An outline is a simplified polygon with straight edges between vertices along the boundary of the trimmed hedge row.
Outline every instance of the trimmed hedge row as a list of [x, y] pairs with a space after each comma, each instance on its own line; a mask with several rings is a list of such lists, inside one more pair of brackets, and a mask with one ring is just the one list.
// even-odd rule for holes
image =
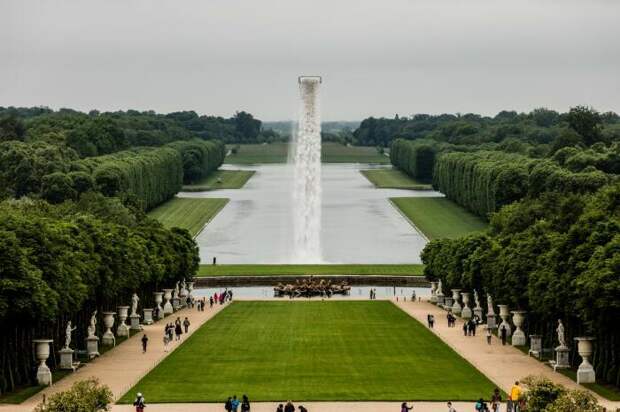
[[190, 184], [199, 180], [218, 168], [223, 163], [226, 153], [225, 145], [220, 140], [208, 141], [196, 139], [189, 141], [179, 141], [166, 145], [175, 149], [181, 153], [183, 164], [183, 183]]
[[391, 163], [395, 166], [414, 178], [425, 179], [431, 179], [433, 174], [435, 159], [437, 152], [437, 142], [425, 140], [410, 141], [403, 139], [396, 139], [391, 143], [390, 155]]

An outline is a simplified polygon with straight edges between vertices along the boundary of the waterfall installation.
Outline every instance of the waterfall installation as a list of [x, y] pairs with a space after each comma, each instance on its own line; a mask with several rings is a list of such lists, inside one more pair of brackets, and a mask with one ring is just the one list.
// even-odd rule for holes
[[294, 238], [292, 258], [295, 263], [322, 263], [320, 235], [321, 231], [321, 126], [319, 100], [318, 92], [322, 79], [318, 76], [300, 76], [298, 80], [301, 100], [301, 105], [296, 133], [293, 133], [292, 141], [290, 147], [292, 156], [288, 156], [293, 163], [294, 170], [293, 183], [293, 214], [293, 230]]

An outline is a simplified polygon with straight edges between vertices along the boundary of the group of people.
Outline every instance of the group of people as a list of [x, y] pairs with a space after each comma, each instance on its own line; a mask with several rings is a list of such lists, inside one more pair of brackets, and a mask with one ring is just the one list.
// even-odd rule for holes
[[[276, 412], [295, 412], [295, 407], [293, 403], [289, 400], [285, 405], [283, 404], [279, 404], [276, 410]], [[308, 411], [303, 405], [299, 405], [298, 408], [299, 412], [308, 412]]]
[[227, 412], [242, 412], [250, 412], [250, 403], [248, 397], [244, 394], [241, 400], [238, 399], [236, 395], [228, 398], [225, 403], [224, 407]]
[[169, 343], [174, 340], [180, 341], [182, 333], [188, 333], [190, 324], [189, 320], [186, 316], [182, 322], [179, 316], [173, 323], [167, 323], [164, 330], [164, 335], [163, 339], [164, 345], [164, 351], [168, 352]]
[[472, 319], [469, 319], [463, 323], [463, 330], [464, 336], [475, 336], [476, 334], [476, 330], [477, 326], [476, 322]]
[[226, 289], [222, 292], [218, 294], [216, 291], [212, 297], [210, 297], [210, 304], [212, 307], [214, 303], [218, 303], [222, 305], [226, 302], [232, 301], [233, 297], [233, 291], [231, 290]]
[[369, 292], [369, 299], [372, 300], [376, 300], [376, 289], [372, 288], [371, 288]]
[[434, 326], [435, 318], [433, 314], [427, 314], [427, 324], [430, 329], [434, 328]]

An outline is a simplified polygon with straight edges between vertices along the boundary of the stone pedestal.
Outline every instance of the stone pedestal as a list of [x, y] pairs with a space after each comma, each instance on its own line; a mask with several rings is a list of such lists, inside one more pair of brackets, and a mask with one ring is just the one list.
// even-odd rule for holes
[[32, 341], [35, 345], [35, 350], [36, 358], [39, 363], [37, 371], [37, 384], [43, 386], [47, 386], [52, 384], [52, 376], [51, 372], [49, 368], [46, 364], [46, 360], [47, 360], [50, 354], [50, 344], [54, 341], [50, 339], [37, 339]]
[[557, 369], [563, 369], [570, 368], [569, 358], [570, 348], [563, 346], [559, 346], [555, 348], [556, 358], [555, 362], [553, 363], [553, 367], [554, 371]]
[[74, 351], [72, 349], [68, 348], [64, 348], [59, 351], [60, 356], [60, 360], [59, 365], [60, 369], [71, 370], [73, 370], [73, 355]]
[[437, 294], [436, 295], [436, 304], [442, 308], [445, 303], [445, 297], [443, 293], [439, 293]]
[[578, 353], [582, 358], [582, 362], [579, 366], [577, 372], [577, 384], [590, 383], [596, 383], [596, 378], [595, 371], [592, 365], [589, 360], [593, 352], [593, 348], [592, 341], [595, 339], [591, 337], [578, 337], [574, 339], [578, 342]]
[[540, 359], [542, 355], [542, 336], [540, 335], [530, 335], [530, 348], [528, 352], [528, 354], [537, 358]]
[[164, 289], [164, 296], [165, 302], [163, 308], [163, 314], [166, 315], [172, 314], [174, 311], [174, 309], [171, 303], [172, 293], [173, 289]]
[[437, 288], [437, 282], [431, 282], [431, 295], [429, 301], [432, 303], [437, 303], [437, 298], [436, 294]]
[[103, 312], [103, 316], [104, 326], [107, 328], [102, 337], [102, 345], [107, 346], [115, 346], [115, 337], [111, 329], [114, 324], [114, 316], [117, 312]]
[[149, 325], [153, 323], [153, 318], [152, 313], [153, 315], [153, 309], [148, 308], [144, 308], [143, 311], [144, 315], [143, 320], [143, 322], [145, 325]]
[[86, 338], [87, 353], [90, 360], [100, 355], [98, 351], [98, 347], [99, 339], [97, 336], [90, 336]]
[[472, 318], [472, 311], [469, 307], [468, 305], [469, 301], [469, 293], [467, 292], [463, 292], [461, 293], [463, 304], [463, 305], [461, 313], [461, 317], [466, 321]]
[[[156, 316], [156, 320], [158, 320], [163, 319], [164, 315], [163, 311], [163, 307], [161, 305], [163, 301], [163, 292], [154, 292], [154, 300], [156, 304], [155, 310]], [[145, 317], [145, 323], [146, 321], [146, 315]]]
[[175, 312], [181, 308], [180, 303], [180, 299], [177, 297], [173, 297], [172, 300], [172, 307]]
[[497, 328], [497, 318], [495, 314], [487, 314], [487, 320], [486, 324], [487, 328], [492, 329], [492, 330]]
[[512, 311], [513, 317], [513, 322], [515, 326], [515, 330], [512, 336], [512, 346], [526, 346], [527, 340], [524, 332], [521, 328], [525, 319], [525, 315], [526, 311]]
[[124, 336], [128, 337], [129, 335], [129, 329], [125, 322], [128, 316], [128, 314], [129, 306], [118, 306], [119, 324], [116, 331], [116, 335], [120, 337]]
[[506, 337], [510, 337], [512, 333], [511, 327], [508, 321], [509, 314], [508, 305], [498, 305], [500, 311], [499, 315], [502, 320], [497, 330], [501, 330], [502, 326], [506, 328]]
[[130, 318], [130, 329], [133, 330], [142, 330], [142, 326], [140, 324], [140, 315], [136, 314], [132, 314], [129, 318]]
[[445, 297], [444, 299], [444, 303], [443, 308], [446, 310], [452, 310], [453, 303], [453, 299], [450, 297]]
[[461, 306], [459, 302], [461, 289], [452, 289], [452, 291], [453, 297], [452, 295], [453, 302], [452, 309], [452, 313], [458, 316], [460, 315], [462, 310]]

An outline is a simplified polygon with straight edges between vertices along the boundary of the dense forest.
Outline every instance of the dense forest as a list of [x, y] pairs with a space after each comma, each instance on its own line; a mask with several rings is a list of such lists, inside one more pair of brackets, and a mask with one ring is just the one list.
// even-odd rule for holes
[[161, 115], [150, 112], [82, 113], [66, 109], [55, 111], [44, 108], [0, 108], [0, 322], [3, 332], [0, 338], [0, 394], [35, 382], [36, 366], [30, 347], [34, 338], [54, 338], [54, 346], [49, 364], [55, 367], [67, 320], [78, 326], [74, 338], [78, 348], [84, 347], [85, 327], [93, 311], [114, 310], [118, 304], [127, 304], [134, 292], [138, 293], [142, 307], [153, 307], [153, 292], [185, 278], [190, 280], [197, 270], [199, 261], [198, 248], [188, 231], [180, 229], [166, 229], [158, 222], [147, 217], [144, 212], [174, 196], [184, 183], [191, 183], [206, 176], [221, 165], [225, 156], [225, 145], [217, 137], [241, 140], [256, 133], [261, 123], [242, 111], [232, 119], [201, 118], [189, 112]]
[[[490, 227], [486, 232], [458, 239], [440, 239], [429, 242], [422, 253], [426, 276], [431, 280], [442, 279], [445, 289], [462, 288], [492, 295], [496, 303], [528, 311], [526, 334], [543, 334], [546, 347], [555, 347], [555, 327], [558, 318], [565, 321], [569, 343], [576, 336], [591, 335], [597, 337], [593, 359], [598, 381], [620, 386], [620, 330], [609, 327], [617, 318], [620, 307], [620, 122], [616, 113], [600, 114], [591, 108], [575, 107], [564, 115], [540, 108], [526, 115], [503, 111], [492, 119], [470, 116], [455, 117], [449, 115], [363, 122], [355, 135], [383, 139], [382, 128], [390, 126], [395, 138], [392, 142], [391, 159], [393, 164], [413, 177], [431, 179], [435, 188], [466, 209], [490, 221]], [[575, 366], [580, 362], [574, 343], [571, 362]]]

